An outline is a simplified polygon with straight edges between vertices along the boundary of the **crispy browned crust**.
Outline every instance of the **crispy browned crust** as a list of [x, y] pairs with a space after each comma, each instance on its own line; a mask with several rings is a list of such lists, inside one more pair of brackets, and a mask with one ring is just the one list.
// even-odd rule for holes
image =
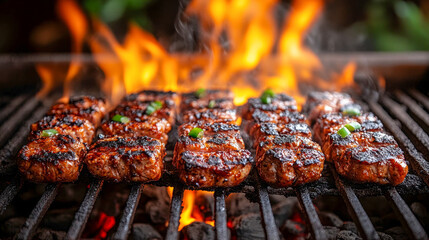
[[71, 97], [68, 103], [58, 103], [51, 107], [47, 114], [48, 115], [74, 115], [79, 116], [86, 119], [92, 123], [96, 128], [100, 122], [106, 111], [106, 104], [104, 99], [87, 96], [82, 96], [80, 97]]
[[165, 103], [170, 106], [174, 105], [174, 109], [178, 104], [180, 99], [179, 95], [176, 92], [168, 91], [144, 90], [137, 93], [130, 94], [125, 97], [122, 101], [123, 102], [130, 102], [137, 101], [141, 102], [148, 101], [161, 101]]
[[117, 114], [128, 117], [137, 121], [143, 122], [150, 118], [154, 118], [165, 119], [170, 125], [168, 129], [166, 130], [170, 131], [171, 127], [170, 126], [176, 124], [175, 123], [176, 107], [174, 102], [169, 100], [161, 100], [163, 105], [161, 109], [155, 111], [149, 115], [146, 114], [147, 107], [149, 106], [152, 101], [124, 101], [119, 104], [114, 110], [110, 112], [110, 119]]
[[124, 123], [112, 121], [106, 121], [101, 125], [101, 129], [104, 135], [112, 137], [114, 136], [133, 137], [141, 137], [146, 136], [154, 138], [160, 140], [165, 145], [168, 139], [167, 131], [171, 128], [169, 124], [166, 120], [153, 117], [148, 117], [145, 121], [139, 122], [132, 120], [128, 123]]
[[160, 180], [163, 170], [163, 159], [165, 152], [163, 144], [158, 140], [148, 137], [136, 137], [132, 138], [116, 136], [99, 140], [92, 146], [85, 159], [88, 169], [92, 174], [100, 178], [112, 181], [122, 181], [145, 182]]
[[259, 143], [261, 142], [261, 138], [265, 136], [273, 135], [274, 136], [287, 134], [288, 135], [300, 136], [304, 137], [311, 138], [311, 131], [308, 125], [304, 123], [292, 123], [286, 124], [278, 123], [280, 124], [270, 123], [264, 123], [260, 124], [254, 124], [250, 131], [250, 134], [254, 140], [254, 147], [256, 148]]
[[45, 116], [39, 121], [31, 125], [31, 130], [29, 136], [29, 141], [39, 138], [43, 130], [51, 129], [55, 129], [58, 133], [64, 135], [68, 135], [86, 144], [90, 144], [91, 143], [95, 133], [95, 128], [93, 124], [86, 119], [78, 116], [72, 115], [52, 115], [50, 116]]
[[269, 118], [273, 118], [277, 119], [282, 112], [297, 112], [296, 102], [293, 98], [287, 95], [283, 94], [277, 94], [270, 104], [263, 104], [260, 98], [250, 98], [246, 104], [242, 107], [242, 113], [243, 119], [247, 120], [251, 120], [257, 122], [261, 121], [266, 122], [270, 121], [273, 122], [278, 121], [273, 119], [269, 120]]
[[195, 94], [195, 92], [185, 93], [181, 95], [181, 100], [180, 109], [181, 113], [185, 112], [192, 109], [204, 109], [209, 107], [210, 101], [215, 101], [215, 108], [224, 109], [234, 109], [235, 107], [233, 100], [233, 93], [228, 90], [206, 90], [204, 95], [198, 98]]
[[210, 109], [206, 108], [201, 108], [203, 109], [194, 109], [186, 111], [182, 114], [182, 121], [183, 123], [200, 121], [210, 122], [214, 123], [215, 122], [228, 122], [233, 124], [237, 124], [239, 121], [236, 109], [224, 109], [214, 108]]
[[194, 151], [177, 151], [178, 145], [176, 145], [175, 152], [181, 152], [174, 155], [174, 164], [179, 173], [179, 177], [184, 183], [188, 185], [202, 188], [213, 187], [231, 187], [239, 184], [246, 179], [251, 169], [253, 160], [249, 151], [245, 150], [231, 150], [202, 152]]
[[18, 168], [23, 177], [34, 182], [71, 182], [77, 180], [81, 169], [81, 157], [85, 154], [86, 148], [81, 142], [68, 135], [53, 135], [55, 136], [35, 139], [24, 145], [20, 152], [19, 152], [17, 160]]

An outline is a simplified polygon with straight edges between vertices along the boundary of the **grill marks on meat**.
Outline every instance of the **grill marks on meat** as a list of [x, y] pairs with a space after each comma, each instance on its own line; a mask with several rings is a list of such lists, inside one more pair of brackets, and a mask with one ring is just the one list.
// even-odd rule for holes
[[116, 181], [133, 181], [144, 182], [157, 180], [161, 177], [163, 169], [163, 162], [162, 160], [165, 155], [165, 149], [163, 144], [159, 141], [153, 138], [147, 137], [134, 137], [134, 138], [115, 136], [117, 137], [104, 138], [97, 141], [92, 147], [86, 156], [86, 161], [89, 171], [94, 174], [107, 180]]
[[[182, 94], [182, 100], [181, 111], [184, 124], [180, 126], [178, 130], [179, 138], [175, 146], [173, 162], [178, 172], [180, 179], [186, 184], [202, 188], [207, 187], [231, 187], [239, 184], [246, 179], [251, 170], [253, 159], [250, 152], [245, 149], [244, 142], [239, 131], [240, 127], [236, 125], [237, 121], [236, 109], [233, 103], [233, 96], [231, 92], [220, 90], [206, 90], [205, 95], [198, 99], [194, 93]], [[189, 132], [194, 128], [202, 128], [205, 134], [200, 138], [189, 137]], [[215, 104], [209, 108], [210, 101], [215, 101]]]
[[284, 187], [295, 186], [314, 181], [320, 178], [323, 168], [324, 156], [319, 145], [311, 140], [311, 131], [304, 116], [297, 111], [296, 103], [294, 99], [284, 94], [277, 94], [270, 104], [263, 104], [259, 98], [250, 99], [243, 109], [243, 126], [247, 131], [253, 140], [253, 147], [256, 148], [256, 167], [261, 178], [270, 185], [276, 187]]
[[[387, 184], [398, 185], [404, 180], [408, 170], [403, 153], [396, 142], [393, 137], [384, 132], [382, 123], [371, 113], [365, 113], [360, 116], [354, 117], [345, 116], [340, 113], [344, 109], [351, 107], [361, 109], [359, 105], [355, 104], [349, 95], [337, 93], [321, 92], [323, 93], [311, 93], [304, 108], [313, 119], [314, 125], [313, 129], [315, 139], [321, 144], [328, 161], [333, 162], [337, 172], [341, 175], [351, 180], [359, 182], [372, 182], [382, 184]], [[348, 136], [344, 138], [335, 133], [346, 124], [352, 122], [357, 122], [361, 124], [361, 129], [353, 132]]]
[[[159, 180], [163, 172], [163, 159], [165, 155], [165, 145], [168, 139], [167, 135], [175, 121], [177, 95], [172, 92], [145, 91], [126, 96], [121, 102], [109, 115], [109, 120], [105, 120], [101, 126], [103, 137], [93, 144], [85, 159], [89, 171], [94, 175], [100, 178], [117, 182], [122, 181], [129, 181], [146, 182]], [[162, 102], [162, 108], [155, 111], [149, 115], [145, 113], [152, 101], [158, 101]], [[117, 122], [110, 119], [117, 114], [131, 118], [128, 123]]]
[[[106, 107], [104, 100], [86, 96], [71, 98], [68, 103], [56, 103], [41, 120], [31, 125], [31, 130], [28, 139], [29, 142], [22, 148], [18, 155], [17, 160], [19, 170], [24, 177], [28, 180], [36, 182], [69, 182], [77, 180], [82, 166], [82, 159], [87, 149], [86, 145], [90, 144], [95, 133], [95, 129], [104, 113]], [[43, 130], [54, 129], [59, 133], [52, 136], [46, 137], [42, 136]]]

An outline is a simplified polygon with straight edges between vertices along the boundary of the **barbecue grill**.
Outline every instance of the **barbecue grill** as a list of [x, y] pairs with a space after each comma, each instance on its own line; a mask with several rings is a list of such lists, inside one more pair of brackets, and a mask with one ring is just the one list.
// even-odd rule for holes
[[[352, 183], [339, 177], [332, 167], [328, 163], [321, 180], [295, 188], [271, 188], [260, 181], [254, 172], [245, 182], [236, 187], [206, 189], [213, 191], [215, 202], [215, 231], [217, 239], [227, 239], [228, 234], [225, 198], [231, 193], [246, 193], [248, 197], [256, 200], [259, 203], [266, 239], [279, 239], [269, 198], [270, 194], [283, 195], [287, 197], [297, 196], [307, 225], [313, 239], [326, 239], [326, 235], [312, 201], [330, 195], [341, 195], [350, 215], [364, 239], [379, 239], [377, 232], [358, 197], [377, 196], [385, 196], [410, 238], [417, 239], [428, 239], [428, 235], [401, 195], [411, 196], [429, 193], [429, 162], [425, 159], [429, 154], [429, 96], [414, 88], [405, 90], [390, 90], [375, 100], [362, 100], [369, 110], [375, 113], [395, 138], [404, 152], [411, 168], [410, 172], [403, 183], [395, 187]], [[54, 93], [43, 100], [36, 99], [33, 93], [20, 92], [19, 94], [0, 96], [1, 103], [0, 114], [0, 154], [1, 176], [16, 176], [0, 193], [0, 214], [3, 214], [25, 183], [15, 172], [13, 159], [25, 141], [30, 124], [40, 119], [57, 97]], [[172, 158], [174, 144], [167, 144], [166, 171], [161, 180], [149, 184], [174, 187], [170, 208], [169, 222], [165, 239], [178, 239], [179, 235], [178, 229], [184, 190], [192, 188], [178, 183], [169, 163]], [[88, 180], [89, 187], [81, 204], [67, 233], [66, 239], [78, 239], [81, 235], [100, 192], [104, 181], [92, 178]], [[39, 224], [60, 190], [61, 184], [48, 184], [48, 185], [18, 234], [16, 239], [31, 239]], [[131, 228], [144, 184], [132, 183], [130, 187], [130, 192], [120, 219], [114, 230], [113, 239], [127, 239]], [[20, 57], [1, 57], [3, 66], [20, 66], [17, 68], [25, 68], [35, 63], [52, 61], [67, 62], [70, 57], [58, 56], [24, 56]], [[378, 54], [376, 58], [361, 59], [360, 63], [373, 61], [372, 68], [380, 64], [382, 58]], [[326, 61], [340, 61], [346, 56], [325, 56]], [[427, 59], [424, 54], [418, 55], [416, 62], [422, 65]], [[91, 58], [83, 56], [81, 60], [91, 66]], [[383, 56], [391, 59], [390, 66], [394, 65], [391, 57]], [[395, 57], [398, 64], [403, 61]], [[16, 87], [19, 81], [14, 86], [11, 82], [11, 88]], [[169, 135], [175, 135], [174, 130]], [[11, 72], [17, 71], [12, 68]]]

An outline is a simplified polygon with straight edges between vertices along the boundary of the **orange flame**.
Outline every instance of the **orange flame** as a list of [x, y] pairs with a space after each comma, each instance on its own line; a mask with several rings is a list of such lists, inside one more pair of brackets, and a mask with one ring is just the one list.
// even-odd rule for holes
[[[57, 13], [63, 22], [65, 23], [71, 34], [72, 42], [71, 50], [73, 54], [78, 54], [82, 52], [82, 48], [83, 44], [87, 31], [87, 22], [85, 16], [79, 7], [77, 3], [73, 0], [58, 0], [56, 7]], [[64, 85], [63, 99], [64, 98], [68, 99], [70, 95], [71, 91], [71, 83], [73, 79], [78, 73], [81, 67], [81, 64], [78, 59], [76, 55], [73, 55], [71, 61], [65, 80]]]

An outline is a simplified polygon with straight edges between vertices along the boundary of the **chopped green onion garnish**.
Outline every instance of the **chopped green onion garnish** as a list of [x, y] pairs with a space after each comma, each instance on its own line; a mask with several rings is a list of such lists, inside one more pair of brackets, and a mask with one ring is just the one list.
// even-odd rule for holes
[[269, 88], [265, 90], [262, 95], [263, 96], [265, 95], [270, 97], [273, 98], [274, 98], [276, 94], [275, 93], [272, 89]]
[[215, 100], [210, 100], [208, 106], [208, 108], [214, 108], [216, 103], [215, 104]]
[[275, 92], [271, 89], [266, 89], [262, 94], [260, 98], [262, 103], [265, 104], [269, 104], [273, 101], [272, 100], [275, 96]]
[[344, 115], [353, 116], [359, 116], [361, 113], [359, 109], [355, 108], [348, 108], [350, 109], [346, 109], [342, 111], [343, 116]]
[[128, 118], [128, 117], [117, 114], [118, 115], [116, 115], [111, 119], [116, 122], [125, 123], [125, 124], [129, 122], [130, 122], [130, 118]]
[[265, 104], [270, 104], [272, 102], [272, 98], [266, 95], [262, 95], [264, 96], [260, 96], [262, 97], [260, 98], [262, 103]]
[[202, 97], [206, 94], [206, 90], [203, 88], [199, 88], [196, 92], [195, 90], [195, 95], [197, 98], [201, 98]]
[[189, 136], [195, 138], [201, 138], [204, 134], [204, 130], [200, 128], [194, 128], [189, 132]]
[[162, 108], [163, 105], [162, 102], [158, 101], [154, 101], [150, 103], [146, 110], [146, 115], [150, 115], [154, 112]]
[[346, 127], [342, 127], [341, 129], [337, 131], [337, 134], [341, 136], [343, 138], [344, 138], [350, 135], [351, 133]]
[[41, 132], [41, 136], [44, 137], [48, 137], [58, 134], [58, 131], [54, 129], [46, 129], [48, 130], [44, 130]]
[[351, 123], [345, 125], [345, 126], [349, 131], [353, 131], [357, 130], [361, 128], [361, 125], [357, 122], [353, 122]]

